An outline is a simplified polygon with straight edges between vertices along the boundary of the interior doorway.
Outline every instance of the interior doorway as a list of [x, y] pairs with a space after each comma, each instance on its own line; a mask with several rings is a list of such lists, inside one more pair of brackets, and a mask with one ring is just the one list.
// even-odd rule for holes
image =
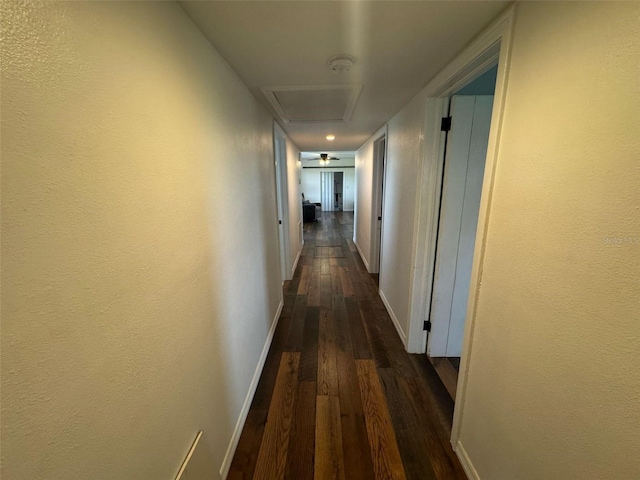
[[379, 273], [382, 261], [382, 242], [383, 220], [385, 184], [386, 160], [386, 135], [383, 135], [374, 142], [374, 153], [373, 157], [374, 167], [374, 176], [373, 180], [374, 188], [373, 196], [372, 225], [373, 232], [372, 237], [370, 273]]
[[478, 219], [493, 102], [493, 95], [475, 96], [465, 96], [453, 95], [451, 102], [451, 128], [447, 136], [436, 250], [436, 257], [430, 316], [431, 330], [428, 340], [427, 351], [431, 357], [461, 357], [462, 345]]
[[344, 176], [343, 172], [334, 172], [334, 178], [333, 176], [334, 184], [334, 195], [333, 202], [334, 211], [343, 211], [343, 200]]
[[276, 124], [274, 124], [274, 153], [277, 209], [278, 221], [278, 232], [280, 252], [280, 260], [282, 280], [283, 281], [292, 279], [289, 250], [290, 252], [289, 231], [289, 216], [288, 193], [286, 161], [286, 142], [284, 134]]
[[331, 171], [327, 172], [323, 171], [320, 176], [321, 202], [322, 211], [330, 212], [343, 211], [343, 205], [344, 173], [340, 171]]
[[425, 353], [428, 341], [432, 294], [435, 278], [436, 250], [447, 134], [443, 130], [443, 119], [449, 116], [450, 99], [465, 87], [497, 65], [497, 71], [489, 137], [485, 160], [482, 188], [470, 278], [463, 339], [457, 382], [453, 381], [455, 392], [455, 403], [451, 434], [451, 443], [460, 458], [464, 456], [459, 440], [464, 413], [469, 371], [477, 325], [475, 321], [478, 295], [480, 289], [494, 183], [496, 174], [498, 149], [504, 116], [514, 18], [512, 9], [507, 9], [484, 33], [473, 41], [433, 79], [428, 83], [424, 90], [426, 109], [424, 128], [422, 169], [418, 180], [419, 194], [416, 204], [416, 229], [414, 237], [409, 330], [406, 340], [407, 351], [411, 353]]
[[493, 103], [493, 95], [455, 95], [451, 98], [449, 119], [450, 129], [447, 133], [436, 248], [436, 258], [433, 276], [434, 280], [429, 317], [431, 328], [427, 342], [427, 353], [451, 396], [455, 399], [466, 317], [481, 197]]

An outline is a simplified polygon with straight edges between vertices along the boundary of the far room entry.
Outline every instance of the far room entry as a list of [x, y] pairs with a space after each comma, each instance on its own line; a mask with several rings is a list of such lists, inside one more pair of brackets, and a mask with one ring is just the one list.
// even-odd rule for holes
[[323, 172], [321, 174], [321, 197], [322, 211], [343, 211], [343, 172]]
[[320, 212], [354, 211], [355, 175], [355, 152], [302, 152], [302, 172], [301, 185], [305, 203], [315, 204], [317, 208], [316, 221], [321, 219]]

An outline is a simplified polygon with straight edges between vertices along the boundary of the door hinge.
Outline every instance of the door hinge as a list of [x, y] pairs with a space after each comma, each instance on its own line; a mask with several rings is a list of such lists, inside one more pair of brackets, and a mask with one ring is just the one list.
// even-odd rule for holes
[[452, 122], [452, 117], [448, 116], [450, 117], [443, 117], [441, 123], [441, 131], [447, 132], [450, 131]]
[[430, 333], [431, 329], [431, 325], [432, 327], [431, 321], [427, 321], [429, 320], [425, 321], [424, 320], [423, 329], [424, 330]]
[[381, 221], [382, 217], [380, 216], [378, 216], [378, 221]]
[[280, 225], [282, 225], [282, 220], [279, 220], [278, 223]]

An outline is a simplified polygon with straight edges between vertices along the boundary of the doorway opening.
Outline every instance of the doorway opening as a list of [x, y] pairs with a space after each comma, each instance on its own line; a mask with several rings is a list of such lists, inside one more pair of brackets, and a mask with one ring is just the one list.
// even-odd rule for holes
[[292, 276], [289, 251], [290, 251], [289, 232], [289, 207], [287, 198], [288, 187], [287, 183], [286, 154], [286, 143], [284, 132], [274, 122], [274, 133], [273, 137], [274, 145], [274, 152], [276, 191], [277, 212], [278, 220], [278, 232], [280, 252], [280, 259], [282, 282], [286, 280], [290, 280]]
[[[406, 346], [409, 353], [428, 353], [434, 356], [435, 352], [426, 350], [433, 328], [428, 332], [431, 320], [433, 287], [437, 280], [436, 273], [438, 234], [440, 223], [441, 194], [444, 180], [445, 160], [445, 145], [449, 143], [446, 132], [442, 131], [446, 124], [443, 119], [449, 117], [449, 106], [453, 107], [453, 97], [457, 93], [465, 93], [462, 89], [497, 65], [494, 94], [477, 219], [469, 280], [459, 368], [456, 360], [445, 360], [458, 375], [458, 380], [450, 382], [455, 386], [455, 402], [451, 432], [451, 444], [461, 460], [465, 464], [459, 439], [464, 411], [470, 361], [472, 354], [478, 293], [480, 289], [491, 203], [506, 95], [514, 18], [513, 8], [509, 8], [437, 75], [424, 89], [426, 112], [424, 128], [424, 158], [420, 175], [416, 217], [416, 231], [414, 237], [410, 319]], [[447, 207], [443, 199], [443, 211]]]
[[449, 100], [449, 114], [443, 125], [446, 137], [436, 237], [435, 258], [429, 315], [430, 329], [427, 336], [427, 354], [451, 396], [455, 401], [469, 295], [479, 213], [497, 73], [497, 64], [473, 81], [453, 93]]
[[386, 133], [374, 141], [373, 168], [373, 180], [374, 190], [373, 194], [372, 225], [372, 241], [371, 252], [370, 273], [379, 274], [382, 263], [382, 244], [385, 185], [386, 159]]
[[321, 182], [321, 201], [322, 211], [343, 211], [344, 178], [344, 175], [342, 171], [333, 171], [327, 172], [323, 171], [320, 176]]
[[[302, 152], [301, 190], [303, 195], [303, 211], [309, 210], [309, 216], [305, 215], [305, 221], [321, 221], [323, 212], [332, 212], [339, 211], [354, 212], [355, 190], [355, 152], [351, 151], [332, 152]], [[311, 204], [316, 206], [315, 215], [312, 209]], [[323, 162], [322, 155], [328, 157]]]

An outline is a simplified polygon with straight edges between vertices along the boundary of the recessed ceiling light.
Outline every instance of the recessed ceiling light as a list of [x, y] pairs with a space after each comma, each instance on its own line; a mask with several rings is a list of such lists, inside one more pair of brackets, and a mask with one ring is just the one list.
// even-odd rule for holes
[[335, 135], [329, 134], [331, 135], [327, 135], [326, 138], [329, 141], [331, 141], [335, 140]]

